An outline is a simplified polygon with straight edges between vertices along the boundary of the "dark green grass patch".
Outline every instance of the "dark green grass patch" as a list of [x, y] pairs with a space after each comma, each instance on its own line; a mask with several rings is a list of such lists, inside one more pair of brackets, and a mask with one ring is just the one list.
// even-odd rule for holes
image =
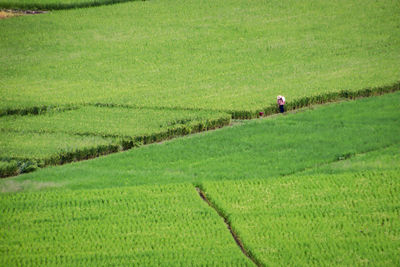
[[102, 188], [102, 187], [187, 181], [196, 183], [207, 180], [215, 180], [257, 178], [269, 178], [290, 174], [323, 164], [341, 160], [357, 154], [400, 143], [399, 103], [400, 92], [372, 98], [367, 98], [349, 102], [337, 103], [298, 113], [257, 120], [211, 132], [174, 140], [161, 145], [156, 144], [94, 160], [53, 168], [47, 168], [30, 175], [24, 175], [13, 179], [20, 181], [31, 179], [44, 182], [56, 181], [67, 181], [70, 188]]
[[344, 90], [349, 92], [395, 84], [400, 80], [398, 65], [400, 58], [400, 8], [396, 0], [375, 1], [369, 0], [261, 1], [231, 0], [217, 1], [177, 0], [154, 0], [93, 8], [54, 12], [37, 16], [21, 17], [0, 21], [0, 94], [2, 111], [44, 106], [87, 103], [120, 104], [138, 107], [172, 107], [223, 110], [240, 113], [243, 118], [275, 103], [277, 94], [285, 95], [290, 105], [301, 99], [307, 102], [310, 98]]
[[192, 185], [182, 184], [178, 185], [130, 187], [119, 189], [85, 190], [75, 191], [5, 194], [0, 196], [1, 215], [0, 222], [0, 266], [31, 266], [46, 265], [71, 266], [251, 266], [251, 262], [241, 253], [219, 216], [200, 199]]

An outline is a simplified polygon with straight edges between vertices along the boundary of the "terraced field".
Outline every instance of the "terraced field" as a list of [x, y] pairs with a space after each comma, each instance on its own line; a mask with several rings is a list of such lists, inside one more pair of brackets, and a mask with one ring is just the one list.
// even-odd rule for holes
[[[255, 262], [259, 265], [359, 265], [365, 264], [395, 266], [399, 259], [398, 250], [400, 235], [398, 222], [400, 147], [399, 109], [400, 92], [373, 98], [322, 106], [312, 110], [248, 122], [208, 133], [151, 145], [89, 161], [54, 167], [0, 181], [2, 214], [1, 225], [3, 241], [1, 251], [3, 264], [35, 265], [41, 263], [61, 265], [135, 264], [148, 266], [165, 265], [251, 265]], [[195, 187], [200, 188], [226, 220], [243, 244], [250, 258], [242, 253], [216, 211], [202, 200], [196, 191]]]
[[[0, 20], [0, 176], [16, 176], [0, 180], [0, 266], [97, 266], [101, 265], [136, 266], [397, 266], [399, 262], [400, 232], [399, 218], [400, 168], [400, 52], [400, 4], [394, 0], [375, 1], [369, 0], [255, 1], [233, 0], [221, 1], [167, 0], [133, 1], [112, 5], [115, 1], [67, 0], [0, 0], [0, 8], [49, 9], [53, 11], [33, 16], [20, 16]], [[276, 99], [277, 94], [286, 96], [286, 114], [277, 114]], [[256, 120], [260, 112], [273, 116]], [[215, 131], [198, 133], [223, 127]]]

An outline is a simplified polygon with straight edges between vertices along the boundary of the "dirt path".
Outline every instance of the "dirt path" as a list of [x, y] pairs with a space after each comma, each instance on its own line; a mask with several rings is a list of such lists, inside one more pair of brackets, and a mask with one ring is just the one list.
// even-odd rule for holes
[[24, 10], [0, 10], [0, 19], [4, 19], [18, 16], [27, 15], [33, 15], [47, 13], [46, 11], [25, 10]]

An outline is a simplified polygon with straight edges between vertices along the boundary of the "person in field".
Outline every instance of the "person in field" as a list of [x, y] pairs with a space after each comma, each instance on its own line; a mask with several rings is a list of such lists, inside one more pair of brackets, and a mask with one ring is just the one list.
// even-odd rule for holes
[[285, 97], [280, 95], [278, 96], [277, 97], [277, 102], [279, 107], [280, 113], [284, 113], [284, 111]]

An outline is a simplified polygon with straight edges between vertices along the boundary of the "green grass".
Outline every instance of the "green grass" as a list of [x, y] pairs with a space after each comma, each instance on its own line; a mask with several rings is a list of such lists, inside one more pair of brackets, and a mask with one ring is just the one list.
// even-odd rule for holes
[[223, 266], [251, 266], [251, 262], [242, 254], [223, 224], [222, 219], [199, 198], [193, 186], [189, 184], [179, 184], [181, 185], [128, 187], [121, 189], [82, 190], [74, 191], [26, 193], [0, 196], [1, 211], [0, 228], [1, 241], [0, 246], [0, 265], [5, 266], [31, 265], [84, 266]]
[[173, 140], [160, 145], [155, 144], [93, 160], [60, 167], [49, 167], [34, 173], [11, 179], [18, 182], [32, 179], [43, 182], [69, 182], [65, 186], [71, 188], [98, 188], [145, 184], [158, 184], [176, 182], [191, 182], [195, 183], [210, 180], [242, 179], [249, 178], [271, 178], [283, 175], [287, 175], [313, 167], [347, 158], [357, 154], [400, 143], [400, 100], [400, 92], [383, 96], [327, 105], [295, 114], [279, 115], [269, 118], [246, 122], [241, 125], [225, 128], [216, 131]]
[[0, 8], [17, 9], [22, 9], [45, 10], [50, 10], [67, 9], [87, 7], [91, 7], [109, 4], [131, 1], [135, 0], [0, 0]]
[[97, 103], [130, 105], [136, 107], [154, 107], [196, 108], [232, 111], [255, 111], [274, 104], [277, 94], [285, 95], [289, 103], [299, 98], [346, 90], [352, 91], [392, 84], [399, 81], [398, 63], [400, 59], [400, 7], [397, 1], [343, 1], [260, 1], [250, 2], [242, 0], [214, 1], [154, 1], [134, 2], [95, 8], [59, 11], [41, 15], [20, 17], [0, 21], [0, 94], [1, 98], [0, 111], [23, 109], [36, 106]]

